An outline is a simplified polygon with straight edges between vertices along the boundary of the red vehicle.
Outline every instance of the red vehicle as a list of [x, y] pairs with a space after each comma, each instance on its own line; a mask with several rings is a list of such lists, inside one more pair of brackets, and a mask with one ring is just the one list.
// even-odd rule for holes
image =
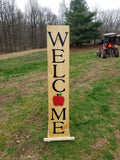
[[102, 40], [99, 47], [99, 51], [97, 52], [97, 56], [102, 57], [100, 58], [115, 57], [119, 57], [119, 51], [118, 46], [114, 43], [116, 43], [117, 34], [115, 33], [107, 33], [103, 35], [104, 39], [105, 40]]

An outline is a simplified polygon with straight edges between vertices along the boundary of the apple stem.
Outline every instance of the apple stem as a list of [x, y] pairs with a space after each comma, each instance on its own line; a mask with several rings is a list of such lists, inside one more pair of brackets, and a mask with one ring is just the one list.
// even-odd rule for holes
[[61, 93], [57, 94], [58, 96], [59, 97], [63, 94]]

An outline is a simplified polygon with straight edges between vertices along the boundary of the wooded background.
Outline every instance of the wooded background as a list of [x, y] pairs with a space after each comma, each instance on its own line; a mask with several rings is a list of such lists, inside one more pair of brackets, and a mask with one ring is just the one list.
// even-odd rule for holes
[[[50, 8], [41, 7], [36, 0], [29, 0], [25, 8], [25, 12], [22, 12], [16, 4], [16, 0], [0, 0], [0, 53], [4, 53], [29, 49], [44, 48], [46, 47], [46, 25], [55, 25], [59, 24], [60, 25], [69, 24], [71, 29], [71, 45], [81, 45], [84, 43], [91, 43], [91, 41], [96, 40], [103, 33], [111, 32], [115, 32], [120, 33], [120, 9], [104, 11], [95, 6], [91, 12], [85, 0], [72, 0], [69, 7], [67, 7], [65, 0], [62, 1], [59, 6], [59, 15], [55, 15]], [[84, 41], [80, 41], [81, 38]]]
[[20, 9], [16, 6], [16, 4], [15, 0], [1, 0], [0, 3], [0, 51], [3, 52], [9, 52], [22, 50], [40, 48], [45, 48], [46, 46], [46, 25], [49, 24], [57, 24], [57, 17], [55, 14], [54, 15], [50, 9], [41, 7], [38, 5], [37, 1], [31, 0], [29, 0], [29, 3], [28, 3], [24, 13], [22, 13]]

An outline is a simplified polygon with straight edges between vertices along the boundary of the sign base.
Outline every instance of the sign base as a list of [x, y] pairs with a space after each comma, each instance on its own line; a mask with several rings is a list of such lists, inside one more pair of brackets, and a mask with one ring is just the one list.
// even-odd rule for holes
[[75, 140], [75, 137], [58, 137], [56, 138], [44, 138], [44, 142], [59, 141], [68, 141]]

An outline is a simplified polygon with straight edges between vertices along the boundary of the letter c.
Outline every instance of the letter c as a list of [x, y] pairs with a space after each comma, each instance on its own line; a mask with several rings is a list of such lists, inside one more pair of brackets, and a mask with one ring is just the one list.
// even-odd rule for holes
[[61, 81], [65, 83], [66, 82], [62, 79], [58, 79], [54, 81], [52, 85], [53, 89], [57, 92], [64, 92], [65, 91], [65, 87], [64, 89], [60, 91], [56, 89], [55, 85], [57, 81]]

